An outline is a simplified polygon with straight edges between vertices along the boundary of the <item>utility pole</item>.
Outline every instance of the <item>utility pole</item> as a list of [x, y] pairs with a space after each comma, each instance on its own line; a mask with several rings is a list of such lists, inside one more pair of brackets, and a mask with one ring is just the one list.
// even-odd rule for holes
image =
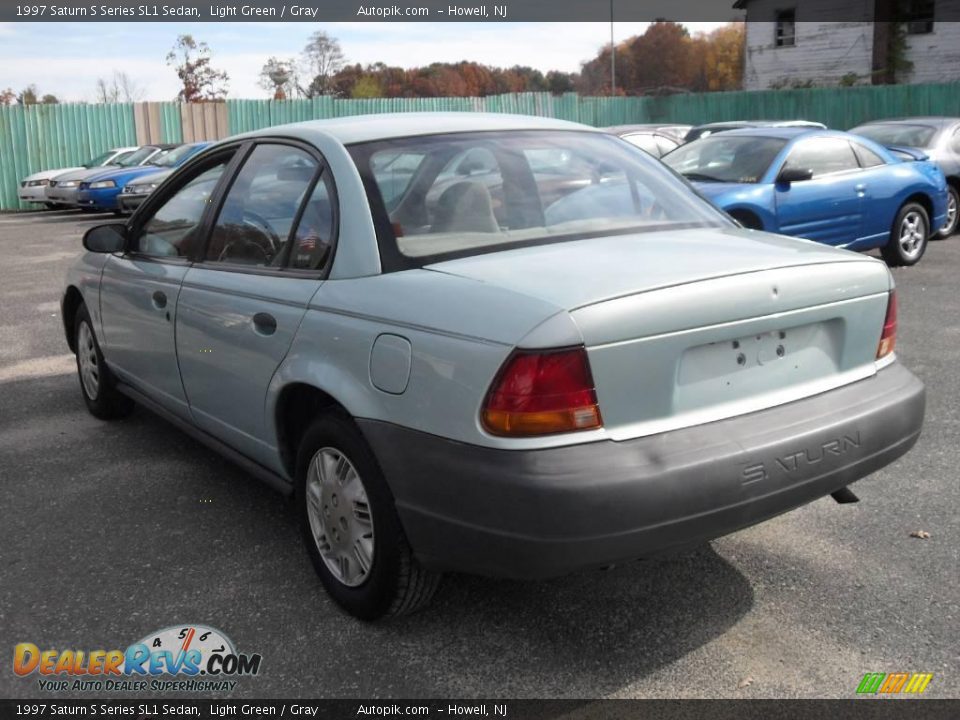
[[615, 96], [616, 90], [615, 61], [614, 23], [614, 0], [610, 0], [610, 27], [611, 49], [611, 96]]

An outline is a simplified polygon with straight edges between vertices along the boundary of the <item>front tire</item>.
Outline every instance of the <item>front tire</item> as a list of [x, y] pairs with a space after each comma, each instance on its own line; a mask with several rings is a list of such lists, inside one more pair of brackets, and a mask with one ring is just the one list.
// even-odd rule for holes
[[349, 613], [363, 620], [375, 620], [382, 617], [413, 612], [428, 604], [439, 585], [441, 574], [424, 569], [415, 558], [403, 532], [392, 495], [374, 456], [359, 430], [349, 417], [341, 413], [332, 412], [320, 416], [305, 432], [298, 451], [296, 481], [296, 507], [304, 541], [312, 563], [329, 595]]
[[81, 304], [76, 314], [74, 325], [74, 333], [78, 374], [82, 396], [89, 412], [98, 419], [105, 420], [117, 419], [129, 415], [133, 408], [133, 401], [116, 390], [116, 382], [105, 362], [94, 332], [92, 322], [85, 304]]
[[901, 207], [892, 226], [889, 241], [881, 250], [881, 254], [889, 266], [910, 266], [919, 262], [925, 252], [930, 234], [930, 226], [929, 217], [922, 205], [912, 202], [908, 202]]
[[948, 185], [947, 219], [943, 227], [937, 233], [937, 237], [941, 239], [946, 239], [955, 233], [960, 222], [960, 192], [954, 185]]

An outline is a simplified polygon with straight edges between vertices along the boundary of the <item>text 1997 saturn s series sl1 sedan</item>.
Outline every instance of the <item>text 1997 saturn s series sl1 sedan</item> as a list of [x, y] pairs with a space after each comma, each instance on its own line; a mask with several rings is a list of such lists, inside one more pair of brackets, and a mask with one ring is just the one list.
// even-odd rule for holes
[[846, 487], [904, 454], [919, 437], [924, 413], [924, 386], [895, 360], [896, 303], [891, 275], [881, 261], [811, 242], [741, 229], [660, 163], [615, 137], [569, 122], [502, 115], [410, 114], [346, 118], [283, 126], [228, 139], [204, 151], [167, 179], [125, 224], [101, 225], [84, 235], [86, 251], [69, 273], [62, 313], [86, 405], [100, 419], [123, 416], [137, 400], [295, 498], [310, 558], [332, 598], [365, 620], [413, 610], [428, 602], [444, 569], [532, 580], [633, 559], [712, 539], [830, 494], [840, 501], [855, 499]]

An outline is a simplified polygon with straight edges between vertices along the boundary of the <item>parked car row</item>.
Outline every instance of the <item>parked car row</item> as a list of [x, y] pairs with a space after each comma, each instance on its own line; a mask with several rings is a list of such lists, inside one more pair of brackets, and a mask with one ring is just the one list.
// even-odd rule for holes
[[[177, 167], [209, 144], [201, 142], [185, 144], [153, 144], [135, 147], [113, 149], [79, 167], [46, 171], [29, 176], [21, 182], [19, 197], [26, 202], [42, 204], [49, 208], [77, 208], [91, 212], [114, 211], [117, 215], [132, 211], [149, 192], [146, 188], [155, 188], [170, 170]], [[134, 179], [138, 181], [135, 186], [138, 190], [126, 194], [123, 203], [119, 198]], [[160, 177], [150, 180], [155, 175]]]
[[829, 130], [821, 123], [799, 120], [717, 122], [694, 127], [667, 124], [608, 127], [609, 131], [657, 158], [692, 182], [699, 192], [746, 227], [791, 235], [853, 250], [879, 249], [890, 265], [912, 265], [921, 259], [932, 237], [946, 238], [957, 231], [960, 211], [960, 118], [919, 117], [871, 122], [844, 132]]

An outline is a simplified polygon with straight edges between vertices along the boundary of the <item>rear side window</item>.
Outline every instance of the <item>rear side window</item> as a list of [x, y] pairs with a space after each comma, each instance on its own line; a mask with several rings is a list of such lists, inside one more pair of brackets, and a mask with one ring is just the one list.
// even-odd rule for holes
[[848, 141], [842, 138], [815, 138], [800, 143], [792, 150], [784, 166], [790, 169], [812, 170], [814, 178], [839, 172], [858, 169], [860, 166]]
[[860, 161], [860, 165], [864, 168], [869, 168], [887, 164], [879, 155], [878, 155], [873, 151], [858, 143], [854, 143], [853, 146]]
[[305, 204], [291, 242], [289, 266], [295, 269], [321, 271], [328, 266], [331, 260], [335, 227], [333, 196], [327, 172], [325, 170]]
[[282, 267], [285, 261], [287, 245], [298, 211], [319, 168], [317, 161], [308, 152], [295, 147], [278, 144], [260, 144], [255, 147], [236, 176], [222, 204], [204, 258], [209, 262], [266, 267]]

